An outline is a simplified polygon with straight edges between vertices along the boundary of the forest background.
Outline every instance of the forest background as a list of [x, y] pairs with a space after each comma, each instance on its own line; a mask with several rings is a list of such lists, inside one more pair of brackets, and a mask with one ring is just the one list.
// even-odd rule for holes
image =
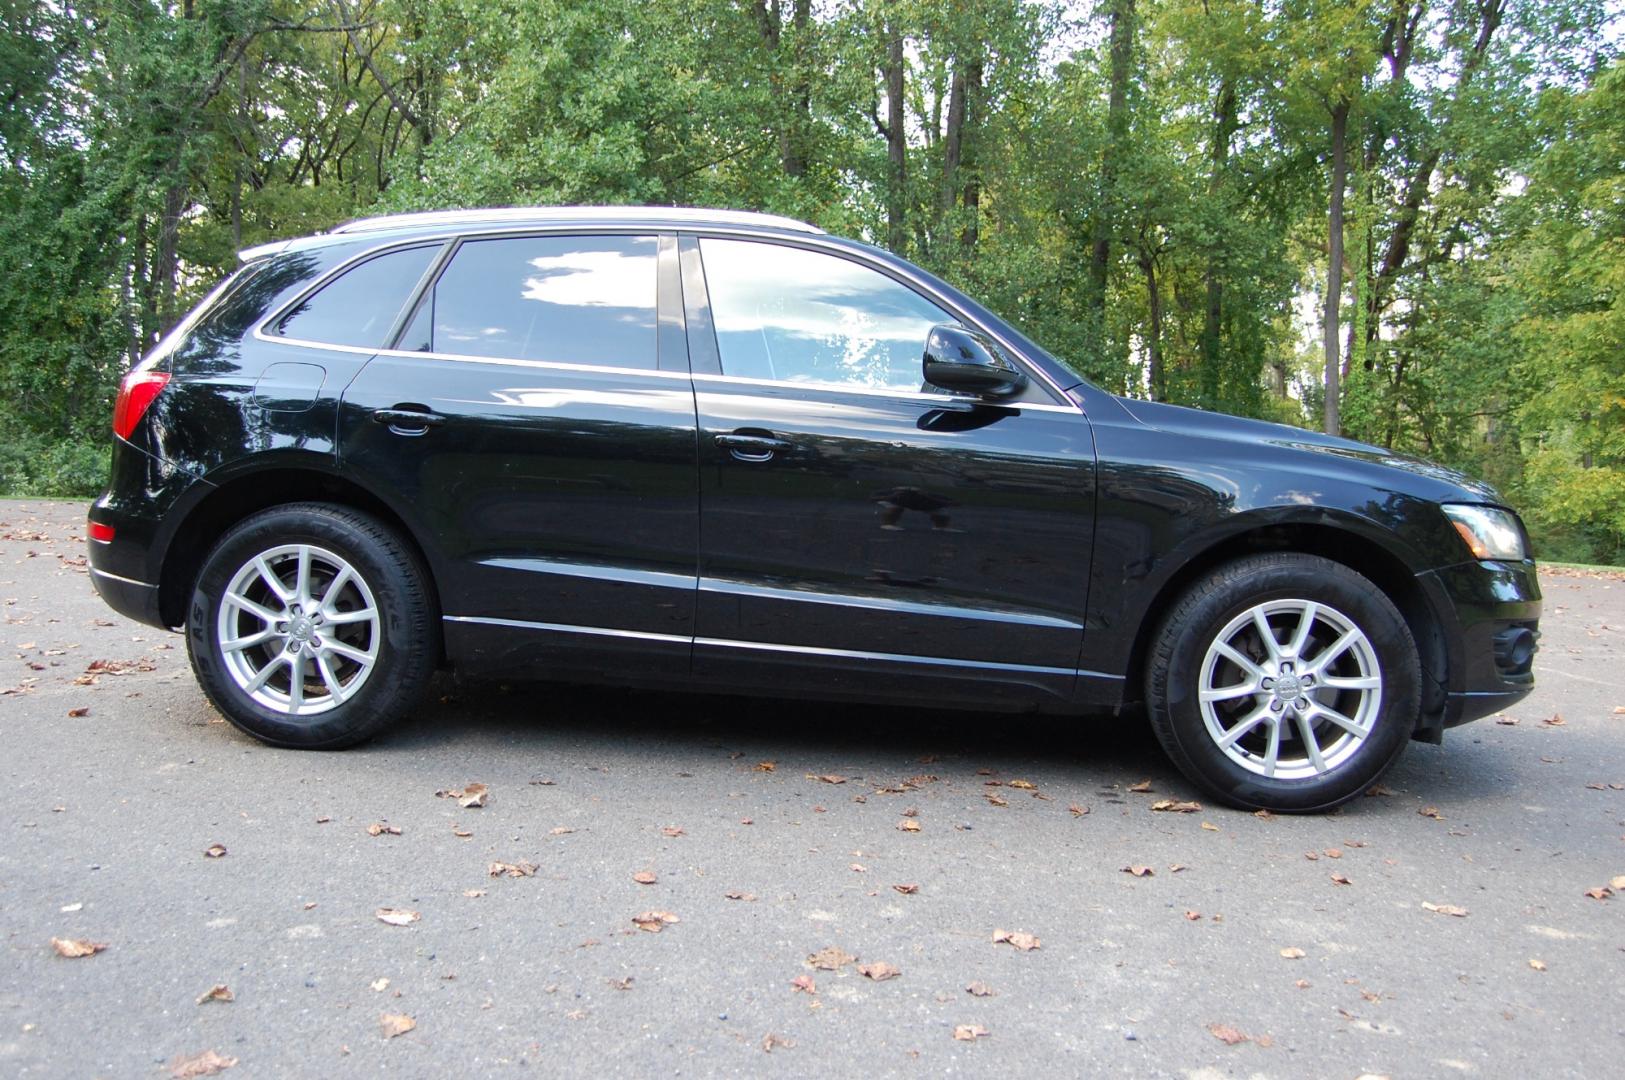
[[1093, 382], [1117, 392], [1328, 430], [1454, 465], [1496, 484], [1527, 517], [1540, 558], [1599, 563], [1625, 561], [1625, 11], [1612, 0], [598, 0], [0, 0], [0, 477], [0, 493], [89, 495], [105, 478], [110, 402], [120, 375], [235, 262], [237, 249], [380, 212], [463, 206], [622, 203], [733, 207], [783, 213], [892, 249], [979, 296]]

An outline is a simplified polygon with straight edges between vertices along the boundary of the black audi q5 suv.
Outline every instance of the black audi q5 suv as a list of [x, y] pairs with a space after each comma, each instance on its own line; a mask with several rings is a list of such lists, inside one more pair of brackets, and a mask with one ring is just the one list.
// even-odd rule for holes
[[377, 218], [243, 252], [242, 265], [123, 379], [115, 410], [112, 479], [89, 513], [92, 580], [110, 605], [137, 620], [184, 631], [198, 682], [222, 715], [277, 747], [338, 748], [363, 740], [411, 708], [435, 671], [976, 709], [1113, 714], [1141, 702], [1170, 758], [1205, 792], [1239, 806], [1305, 811], [1329, 808], [1367, 789], [1412, 739], [1439, 742], [1444, 729], [1503, 708], [1530, 692], [1541, 595], [1522, 522], [1489, 487], [1433, 464], [1310, 431], [1115, 396], [1087, 383], [973, 299], [895, 256], [787, 219], [738, 212], [644, 208], [559, 208], [423, 213]]

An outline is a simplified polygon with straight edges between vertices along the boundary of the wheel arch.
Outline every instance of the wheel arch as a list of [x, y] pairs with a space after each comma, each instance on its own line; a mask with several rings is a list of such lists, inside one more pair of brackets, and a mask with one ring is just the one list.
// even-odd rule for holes
[[159, 580], [159, 612], [167, 626], [182, 625], [192, 589], [207, 553], [228, 529], [251, 514], [280, 505], [299, 502], [322, 502], [345, 506], [368, 514], [395, 530], [426, 570], [428, 592], [435, 611], [442, 611], [433, 560], [414, 529], [388, 502], [351, 478], [303, 463], [283, 462], [240, 472], [220, 481], [181, 517], [165, 550]]
[[1161, 618], [1187, 589], [1215, 568], [1248, 555], [1264, 552], [1290, 551], [1320, 556], [1345, 566], [1372, 581], [1395, 604], [1413, 635], [1423, 671], [1423, 702], [1417, 737], [1436, 742], [1441, 731], [1450, 656], [1441, 616], [1423, 585], [1401, 556], [1360, 530], [1319, 520], [1263, 522], [1230, 535], [1197, 552], [1169, 574], [1146, 605], [1129, 657], [1125, 698], [1137, 701], [1142, 697], [1151, 644]]

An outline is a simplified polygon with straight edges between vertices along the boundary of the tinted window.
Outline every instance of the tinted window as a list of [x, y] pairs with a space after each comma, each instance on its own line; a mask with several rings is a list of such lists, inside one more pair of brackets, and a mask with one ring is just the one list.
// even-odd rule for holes
[[436, 245], [386, 253], [356, 265], [303, 301], [277, 324], [277, 332], [289, 337], [331, 344], [375, 348], [383, 347], [396, 318], [438, 250]]
[[[588, 365], [655, 369], [657, 365], [657, 240], [653, 237], [600, 236], [596, 237], [534, 237], [464, 242], [435, 286], [432, 302], [432, 347], [434, 352]], [[416, 347], [408, 340], [402, 348]]]
[[706, 239], [700, 240], [708, 293], [724, 374], [741, 377], [915, 391], [922, 390], [922, 353], [930, 326], [957, 321], [933, 303], [885, 275], [846, 259], [803, 249], [736, 240]]

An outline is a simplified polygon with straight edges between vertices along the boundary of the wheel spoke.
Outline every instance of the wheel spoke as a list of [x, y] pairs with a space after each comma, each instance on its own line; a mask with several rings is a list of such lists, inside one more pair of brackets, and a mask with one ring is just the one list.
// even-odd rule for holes
[[1312, 717], [1325, 719], [1338, 726], [1358, 738], [1364, 739], [1369, 733], [1369, 729], [1361, 726], [1353, 720], [1339, 712], [1311, 699], [1310, 713]]
[[1296, 725], [1305, 747], [1310, 762], [1317, 774], [1327, 772], [1327, 766], [1313, 728], [1313, 724], [1304, 713], [1300, 712], [1296, 714]]
[[248, 693], [252, 694], [260, 690], [278, 667], [282, 666], [288, 662], [287, 654], [279, 653], [258, 670], [249, 681], [243, 684], [243, 689]]
[[1226, 687], [1203, 689], [1200, 693], [1200, 700], [1206, 702], [1225, 701], [1258, 693], [1260, 688], [1256, 679]]
[[280, 637], [272, 626], [267, 626], [266, 628], [256, 633], [222, 642], [221, 646], [224, 651], [235, 652], [263, 644], [269, 641], [276, 640]]
[[330, 694], [335, 701], [342, 702], [345, 692], [336, 675], [326, 654], [319, 652], [314, 657], [317, 668]]
[[1288, 651], [1293, 659], [1301, 659], [1303, 650], [1316, 619], [1319, 609], [1317, 604], [1312, 601], [1306, 601], [1299, 622], [1288, 647]]
[[263, 556], [259, 556], [253, 561], [261, 579], [285, 607], [294, 599], [294, 593], [289, 590], [277, 574], [273, 572]]
[[1304, 666], [1306, 673], [1318, 674], [1344, 653], [1352, 644], [1364, 636], [1357, 628], [1351, 628]]
[[1316, 685], [1320, 689], [1343, 690], [1370, 690], [1378, 688], [1383, 684], [1379, 676], [1365, 676], [1351, 677], [1327, 676], [1320, 679]]
[[346, 658], [364, 667], [370, 666], [374, 662], [375, 656], [371, 653], [357, 649], [341, 641], [324, 638], [322, 649]]
[[231, 605], [253, 615], [261, 620], [269, 626], [273, 626], [285, 616], [275, 612], [236, 593], [228, 592], [222, 597], [222, 603]]
[[295, 593], [296, 597], [301, 606], [307, 609], [311, 606], [310, 583], [311, 554], [309, 546], [302, 546], [298, 549]]
[[1252, 615], [1253, 622], [1263, 644], [1272, 659], [1280, 660], [1282, 654], [1279, 643], [1270, 625], [1262, 607], [1253, 608]]
[[1273, 778], [1278, 767], [1281, 738], [1281, 724], [1279, 718], [1272, 718], [1270, 725], [1270, 731], [1268, 745], [1264, 761], [1264, 776]]
[[304, 688], [306, 657], [302, 651], [293, 655], [289, 661], [290, 673], [289, 702], [289, 712], [296, 714], [302, 709], [304, 702]]
[[1245, 717], [1234, 726], [1226, 730], [1222, 738], [1217, 742], [1221, 748], [1227, 748], [1254, 729], [1262, 721], [1269, 716], [1269, 709], [1265, 706], [1261, 706]]
[[334, 611], [330, 613], [324, 611], [323, 615], [326, 622], [333, 625], [341, 625], [365, 621], [375, 621], [377, 617], [377, 611], [371, 607], [354, 611]]
[[1255, 680], [1261, 679], [1264, 674], [1261, 668], [1247, 656], [1226, 642], [1219, 642], [1214, 645], [1214, 650], [1234, 663]]
[[344, 566], [332, 579], [325, 590], [319, 604], [319, 608], [325, 616], [333, 610], [332, 606], [341, 593], [344, 587], [353, 576], [353, 572], [350, 567]]

